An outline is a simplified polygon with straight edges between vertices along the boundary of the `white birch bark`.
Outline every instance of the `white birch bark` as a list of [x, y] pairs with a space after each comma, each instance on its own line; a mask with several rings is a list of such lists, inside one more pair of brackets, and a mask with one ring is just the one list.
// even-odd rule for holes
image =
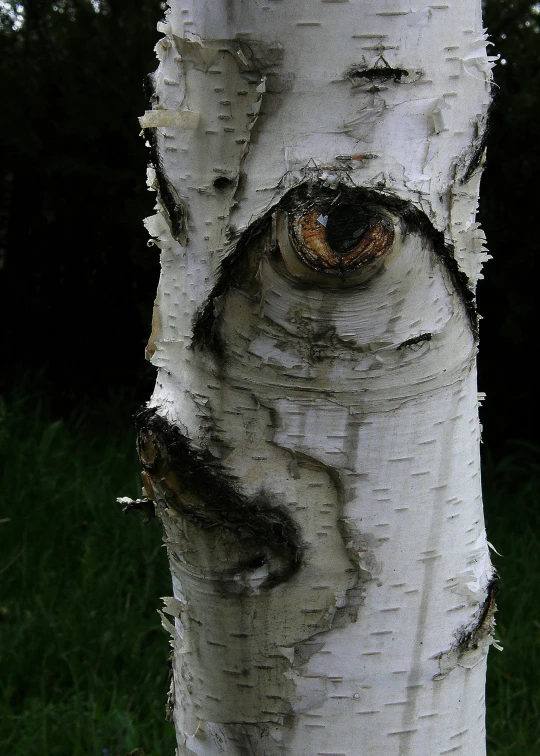
[[[138, 420], [145, 487], [163, 522], [175, 596], [165, 600], [174, 652], [171, 704], [180, 755], [403, 756], [484, 755], [484, 667], [493, 629], [494, 572], [489, 558], [481, 505], [474, 289], [484, 259], [483, 236], [475, 220], [492, 62], [487, 53], [479, 0], [451, 0], [427, 6], [392, 0], [172, 0], [159, 43], [153, 107], [141, 120], [154, 157], [148, 183], [158, 191], [157, 213], [145, 222], [161, 253], [162, 269], [148, 354], [159, 371], [154, 396]], [[366, 255], [345, 269], [343, 249], [325, 268], [321, 256], [348, 222]]]

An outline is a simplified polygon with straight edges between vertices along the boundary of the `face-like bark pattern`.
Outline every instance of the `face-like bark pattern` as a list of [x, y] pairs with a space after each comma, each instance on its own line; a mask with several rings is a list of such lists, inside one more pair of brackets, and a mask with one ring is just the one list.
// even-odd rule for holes
[[174, 715], [180, 754], [367, 756], [484, 753], [483, 696], [485, 659], [493, 623], [492, 571], [484, 531], [480, 493], [473, 292], [484, 255], [475, 215], [480, 171], [470, 169], [487, 111], [491, 61], [486, 55], [479, 3], [461, 0], [414, 10], [393, 0], [174, 2], [161, 30], [153, 107], [141, 120], [154, 155], [149, 184], [158, 190], [158, 213], [146, 222], [161, 252], [162, 272], [148, 352], [159, 371], [151, 407], [138, 418], [145, 486], [164, 524], [175, 595], [166, 601], [174, 647]]

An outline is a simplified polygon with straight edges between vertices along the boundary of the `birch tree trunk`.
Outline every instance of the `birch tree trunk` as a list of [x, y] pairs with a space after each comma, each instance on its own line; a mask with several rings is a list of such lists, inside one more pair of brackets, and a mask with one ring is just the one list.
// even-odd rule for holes
[[157, 53], [153, 106], [140, 120], [153, 156], [148, 185], [157, 191], [157, 213], [145, 222], [161, 253], [162, 269], [148, 354], [158, 373], [153, 398], [137, 418], [145, 489], [163, 523], [175, 595], [165, 600], [174, 653], [170, 706], [181, 755], [332, 756], [480, 756], [485, 753], [484, 702], [485, 666], [493, 629], [495, 575], [489, 558], [481, 504], [474, 289], [484, 259], [483, 235], [475, 220], [493, 59], [487, 56], [480, 0], [451, 0], [427, 6], [396, 0], [171, 0]]

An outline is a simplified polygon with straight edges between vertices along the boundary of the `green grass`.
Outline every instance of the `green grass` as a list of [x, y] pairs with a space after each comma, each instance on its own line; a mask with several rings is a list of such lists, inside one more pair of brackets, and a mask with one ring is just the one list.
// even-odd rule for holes
[[[3, 484], [0, 513], [0, 753], [4, 756], [121, 756], [138, 747], [147, 756], [173, 756], [174, 732], [164, 718], [167, 683], [168, 642], [156, 612], [160, 596], [171, 594], [159, 523], [144, 524], [136, 515], [123, 515], [114, 498], [120, 495], [137, 496], [141, 489], [128, 410], [103, 408], [101, 415], [88, 412], [67, 422], [52, 421], [39, 397], [28, 397], [0, 406], [0, 452], [3, 462]], [[488, 536], [504, 557], [493, 556], [501, 575], [497, 634], [505, 651], [491, 651], [488, 684], [488, 756], [538, 756], [540, 752], [540, 613], [535, 599], [540, 578], [540, 450], [523, 444], [501, 464], [485, 466]]]
[[0, 518], [0, 753], [6, 756], [85, 756], [107, 754], [120, 756], [137, 747], [149, 756], [166, 756], [174, 754], [174, 731], [164, 719], [167, 685], [168, 640], [156, 612], [160, 596], [170, 595], [170, 581], [158, 522], [143, 524], [137, 515], [123, 515], [114, 497], [141, 495], [129, 413], [119, 422], [117, 412], [113, 423], [92, 415], [67, 423], [50, 421], [39, 400], [26, 398], [1, 409], [0, 444], [3, 460], [3, 485]]
[[514, 445], [515, 452], [497, 466], [486, 464], [484, 470], [485, 509], [489, 539], [503, 556], [492, 555], [500, 574], [500, 594], [497, 600], [497, 637], [505, 649], [502, 653], [492, 648], [489, 660], [487, 695], [488, 756], [538, 756], [540, 752], [540, 613], [537, 596], [540, 577], [540, 448], [523, 443]]

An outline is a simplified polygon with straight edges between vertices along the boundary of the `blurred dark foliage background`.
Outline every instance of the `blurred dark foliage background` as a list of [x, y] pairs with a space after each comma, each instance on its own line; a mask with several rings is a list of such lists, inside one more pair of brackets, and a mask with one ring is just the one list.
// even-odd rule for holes
[[[148, 248], [142, 218], [152, 212], [153, 196], [144, 185], [147, 154], [136, 119], [147, 107], [143, 91], [144, 76], [157, 67], [153, 47], [157, 40], [156, 21], [164, 14], [160, 0], [0, 0], [0, 90], [2, 100], [0, 126], [0, 322], [3, 334], [0, 393], [8, 393], [23, 377], [27, 385], [47, 391], [56, 413], [65, 414], [94, 401], [125, 399], [132, 406], [149, 398], [154, 376], [143, 355], [159, 272], [156, 248]], [[485, 446], [496, 456], [504, 453], [509, 439], [536, 439], [536, 293], [539, 276], [540, 236], [537, 225], [540, 154], [538, 119], [540, 111], [540, 6], [527, 0], [486, 0], [484, 17], [494, 46], [490, 51], [502, 57], [495, 70], [494, 102], [480, 212], [493, 260], [487, 264], [477, 297], [482, 316], [479, 389], [488, 393], [482, 414]]]

